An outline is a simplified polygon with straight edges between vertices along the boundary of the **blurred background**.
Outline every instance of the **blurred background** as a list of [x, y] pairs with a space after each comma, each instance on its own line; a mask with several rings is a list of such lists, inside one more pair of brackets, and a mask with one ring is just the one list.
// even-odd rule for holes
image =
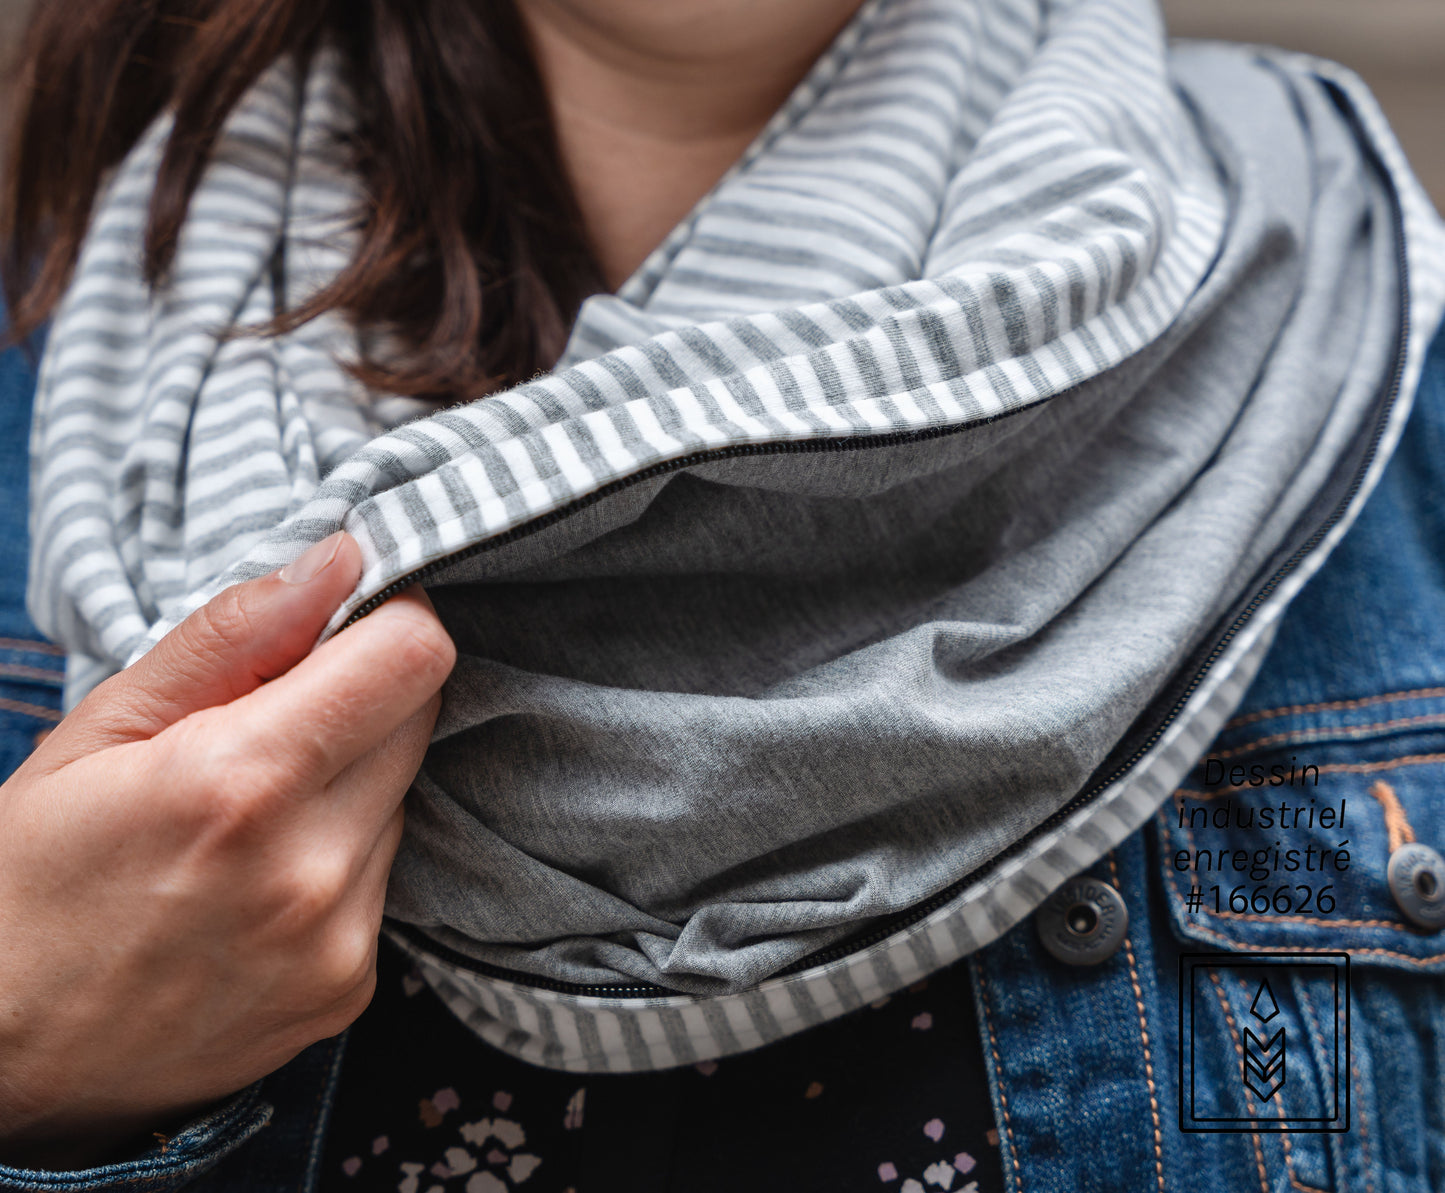
[[[1273, 44], [1307, 51], [1345, 63], [1363, 76], [1380, 99], [1416, 169], [1433, 194], [1437, 206], [1445, 210], [1445, 46], [1445, 0], [1162, 0], [1166, 20], [1173, 34]], [[0, 0], [0, 65], [13, 46], [31, 0]], [[62, 0], [37, 0], [41, 3], [66, 3]]]
[[1348, 65], [1366, 80], [1383, 106], [1419, 177], [1430, 190], [1438, 208], [1445, 212], [1445, 0], [1161, 0], [1168, 27], [1177, 36], [1204, 37], [1278, 45], [1310, 52]]

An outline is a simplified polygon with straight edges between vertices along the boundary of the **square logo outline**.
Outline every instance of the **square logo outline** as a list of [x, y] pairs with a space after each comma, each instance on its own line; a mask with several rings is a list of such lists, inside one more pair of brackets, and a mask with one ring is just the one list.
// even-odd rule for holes
[[[1329, 951], [1252, 950], [1247, 952], [1186, 952], [1179, 955], [1179, 980], [1178, 1103], [1180, 1131], [1191, 1133], [1347, 1133], [1351, 1128], [1351, 1085], [1348, 1079], [1341, 1081], [1341, 1065], [1348, 1071], [1351, 1055], [1350, 1028], [1350, 956], [1347, 952]], [[1276, 969], [1285, 967], [1268, 961], [1287, 962], [1291, 968], [1330, 969], [1334, 988], [1334, 1014], [1333, 1085], [1335, 1113], [1331, 1116], [1293, 1116], [1283, 1120], [1275, 1118], [1198, 1118], [1187, 1112], [1194, 1088], [1194, 970], [1207, 966], [1220, 969]], [[1186, 1032], [1184, 989], [1189, 980], [1189, 1014]], [[1185, 1042], [1189, 1043], [1189, 1063], [1186, 1071]], [[1340, 1052], [1342, 1010], [1344, 1053]], [[1343, 1101], [1338, 1094], [1342, 1083], [1344, 1091]]]

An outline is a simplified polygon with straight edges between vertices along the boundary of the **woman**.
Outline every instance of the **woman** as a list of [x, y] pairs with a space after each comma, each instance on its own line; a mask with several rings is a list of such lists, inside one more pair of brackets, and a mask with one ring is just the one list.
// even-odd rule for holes
[[[1221, 1187], [1429, 1182], [1433, 1151], [1378, 1113], [1378, 1089], [1431, 1090], [1437, 966], [1441, 872], [1426, 792], [1438, 750], [1360, 758], [1359, 740], [1430, 731], [1433, 709], [1371, 721], [1359, 711], [1437, 699], [1432, 682], [1387, 687], [1318, 665], [1298, 697], [1252, 704], [1215, 748], [1216, 765], [1309, 741], [1334, 785], [1331, 816], [1290, 822], [1310, 882], [1291, 883], [1290, 840], [1255, 841], [1250, 768], [1232, 778], [1216, 842], [1182, 796], [1138, 834], [1239, 704], [1291, 600], [1356, 518], [1400, 436], [1440, 306], [1439, 230], [1366, 95], [1327, 65], [1213, 49], [1164, 53], [1153, 13], [1126, 2], [651, 7], [537, 2], [518, 7], [259, 5], [146, 14], [102, 4], [35, 34], [34, 72], [128, 97], [99, 128], [67, 101], [33, 100], [10, 207], [20, 329], [59, 307], [37, 405], [33, 613], [70, 648], [70, 701], [116, 669], [6, 788], [27, 848], [9, 868], [13, 1140], [44, 1163], [111, 1158], [149, 1127], [165, 1150], [83, 1180], [306, 1181], [321, 1157], [338, 1048], [323, 1044], [169, 1139], [185, 1121], [353, 1019], [370, 994], [385, 872], [389, 938], [515, 1082], [531, 1063], [569, 1074], [562, 1128], [599, 1136], [595, 1091], [625, 1084], [653, 1108], [704, 1097], [680, 1084], [750, 1064], [774, 1080], [794, 1042], [864, 1040], [862, 1007], [924, 978], [977, 996], [978, 1032], [918, 1073], [936, 1091], [981, 1045], [1010, 1187], [1077, 1187], [1084, 1137], [1105, 1130], [1121, 1147], [1099, 1187], [1152, 1188], [1210, 1169]], [[332, 1131], [371, 1143], [324, 1163], [323, 1179], [488, 1187], [566, 1179], [567, 1164], [525, 1151], [507, 1087], [483, 1110], [438, 1087], [404, 1158], [346, 1097], [351, 1054]], [[953, 1183], [972, 1163], [938, 1115], [915, 1128], [940, 1154], [914, 1177], [880, 1155], [858, 1090], [827, 1121], [850, 1168], [801, 1180]], [[723, 1188], [751, 1182], [730, 1119], [707, 1133], [659, 1130], [634, 1150], [652, 1164], [685, 1137]], [[1261, 848], [1261, 898], [1204, 907], [1208, 871]], [[1357, 954], [1354, 1053], [1328, 1033], [1345, 948]], [[1169, 995], [1183, 941], [1213, 949], [1188, 1014]], [[1295, 1041], [1288, 1068], [1251, 1058], [1246, 1012]], [[163, 1008], [118, 1047], [100, 1034], [117, 1004]], [[636, 1188], [674, 1178], [583, 1160], [586, 1181]], [[371, 438], [417, 410], [373, 395], [478, 401]], [[119, 837], [146, 843], [119, 884], [97, 864]], [[1236, 958], [1290, 948], [1268, 987]], [[418, 597], [385, 598], [425, 578], [446, 635]], [[43, 147], [84, 135], [70, 168]], [[1298, 679], [1276, 667], [1258, 682], [1266, 695]], [[779, 1113], [803, 1115], [819, 1080]], [[159, 800], [160, 771], [186, 780]]]

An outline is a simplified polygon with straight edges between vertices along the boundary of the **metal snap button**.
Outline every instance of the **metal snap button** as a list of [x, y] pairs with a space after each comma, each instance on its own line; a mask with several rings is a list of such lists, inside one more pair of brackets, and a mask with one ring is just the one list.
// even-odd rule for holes
[[1122, 898], [1112, 885], [1089, 876], [1079, 876], [1064, 884], [1040, 908], [1035, 918], [1041, 942], [1049, 953], [1067, 965], [1095, 965], [1113, 955], [1122, 944], [1127, 933], [1129, 920], [1127, 908]]
[[1387, 883], [1397, 906], [1406, 918], [1421, 928], [1437, 930], [1445, 926], [1445, 859], [1434, 848], [1418, 843], [1408, 843], [1395, 850], [1390, 856], [1387, 869]]

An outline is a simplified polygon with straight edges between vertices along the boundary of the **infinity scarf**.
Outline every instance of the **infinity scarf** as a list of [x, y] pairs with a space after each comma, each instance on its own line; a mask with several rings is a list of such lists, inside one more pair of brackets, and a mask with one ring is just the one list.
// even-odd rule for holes
[[277, 63], [234, 114], [193, 202], [170, 282], [153, 296], [140, 278], [136, 248], [168, 123], [160, 119], [110, 180], [48, 345], [34, 430], [31, 614], [71, 652], [70, 699], [132, 660], [221, 586], [266, 573], [342, 526], [361, 542], [365, 575], [327, 634], [421, 572], [460, 653], [430, 751], [413, 788], [388, 898], [388, 928], [477, 1032], [523, 1057], [567, 1069], [654, 1068], [751, 1047], [875, 999], [993, 939], [1146, 819], [1196, 760], [1243, 691], [1281, 610], [1345, 530], [1399, 433], [1441, 293], [1439, 225], [1366, 92], [1346, 71], [1294, 55], [1216, 46], [1167, 48], [1146, 0], [869, 0], [738, 163], [616, 294], [589, 299], [554, 372], [497, 396], [433, 414], [358, 389], [337, 363], [356, 355], [356, 332], [332, 316], [272, 340], [226, 334], [310, 293], [346, 260], [357, 187], [335, 142], [351, 108], [334, 59]]

